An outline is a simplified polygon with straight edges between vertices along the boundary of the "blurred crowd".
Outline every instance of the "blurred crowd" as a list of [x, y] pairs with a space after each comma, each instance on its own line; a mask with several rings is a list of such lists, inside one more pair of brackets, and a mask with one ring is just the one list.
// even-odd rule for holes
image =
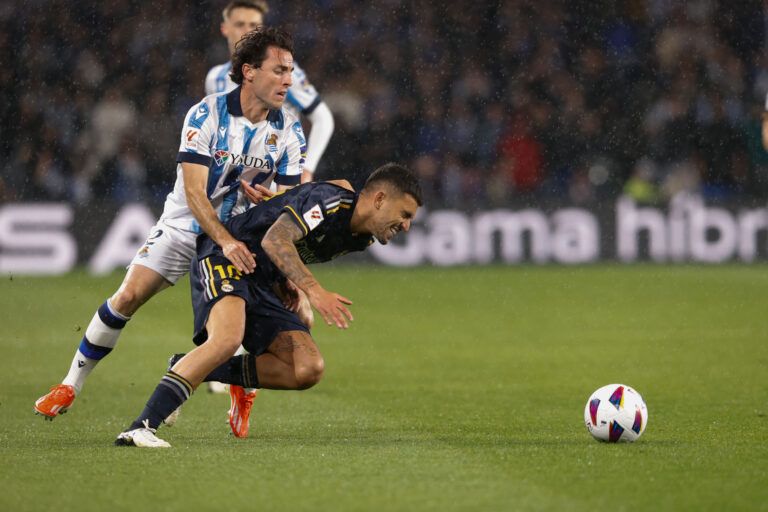
[[[370, 170], [387, 161], [404, 162], [422, 177], [430, 204], [467, 208], [554, 200], [586, 205], [628, 194], [645, 203], [663, 201], [682, 190], [699, 193], [712, 200], [737, 200], [768, 195], [768, 155], [760, 143], [760, 125], [768, 84], [768, 55], [765, 42], [766, 18], [762, 1], [696, 0], [536, 0], [416, 2], [405, 0], [297, 0], [271, 3], [266, 22], [286, 28], [295, 38], [295, 57], [334, 114], [337, 128], [318, 170], [318, 178], [345, 177], [359, 182]], [[2, 200], [64, 200], [83, 205], [95, 200], [161, 202], [173, 184], [181, 125], [187, 109], [203, 97], [207, 69], [228, 60], [227, 46], [218, 29], [225, 1], [30, 0], [0, 4], [0, 84], [4, 99], [0, 104], [0, 196]]]

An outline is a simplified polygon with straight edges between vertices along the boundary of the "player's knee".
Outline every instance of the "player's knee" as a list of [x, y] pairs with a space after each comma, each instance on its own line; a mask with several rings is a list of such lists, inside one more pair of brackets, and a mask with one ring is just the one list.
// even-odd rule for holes
[[324, 361], [322, 357], [319, 357], [310, 361], [297, 366], [295, 367], [296, 379], [298, 383], [298, 389], [302, 390], [310, 388], [317, 384], [322, 379], [324, 372]]
[[111, 297], [110, 302], [112, 306], [120, 313], [127, 316], [132, 316], [143, 304], [147, 300], [146, 293], [142, 290], [135, 286], [130, 285], [128, 286], [123, 286]]
[[214, 337], [209, 337], [209, 341], [214, 352], [216, 360], [221, 363], [232, 357], [240, 346], [243, 338], [242, 333], [232, 332], [226, 332]]

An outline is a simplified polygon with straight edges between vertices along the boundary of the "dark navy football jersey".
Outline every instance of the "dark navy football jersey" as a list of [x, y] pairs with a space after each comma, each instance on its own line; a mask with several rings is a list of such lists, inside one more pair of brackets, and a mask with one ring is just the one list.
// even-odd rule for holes
[[[303, 263], [308, 264], [328, 261], [350, 252], [363, 250], [373, 243], [373, 236], [352, 234], [350, 227], [351, 218], [358, 197], [356, 192], [328, 182], [314, 182], [301, 185], [263, 201], [244, 213], [233, 217], [224, 225], [235, 238], [246, 244], [255, 257], [257, 265], [257, 272], [265, 284], [271, 285], [283, 276], [261, 247], [262, 239], [267, 231], [284, 212], [302, 229], [304, 236], [294, 244]], [[221, 248], [204, 233], [197, 239], [197, 258], [201, 259], [214, 254], [222, 254]]]

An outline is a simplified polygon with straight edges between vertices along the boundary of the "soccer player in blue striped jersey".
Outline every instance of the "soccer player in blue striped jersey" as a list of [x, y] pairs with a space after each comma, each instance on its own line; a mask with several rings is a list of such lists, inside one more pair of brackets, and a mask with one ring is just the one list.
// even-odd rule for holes
[[177, 178], [173, 191], [168, 195], [162, 215], [152, 230], [144, 246], [137, 252], [119, 289], [99, 308], [88, 326], [65, 379], [35, 402], [35, 411], [51, 420], [66, 411], [79, 393], [85, 380], [97, 363], [114, 349], [123, 328], [134, 313], [155, 294], [171, 286], [187, 273], [194, 254], [196, 237], [204, 232], [222, 248], [224, 258], [240, 273], [253, 273], [255, 261], [248, 247], [225, 228], [224, 222], [270, 194], [267, 188], [273, 180], [281, 191], [300, 183], [306, 149], [306, 143], [299, 120], [292, 114], [281, 109], [290, 86], [293, 66], [291, 37], [283, 31], [264, 27], [248, 34], [240, 43], [233, 57], [233, 79], [239, 85], [233, 91], [207, 97], [189, 110], [183, 125], [177, 163]]
[[[305, 265], [328, 261], [352, 251], [362, 251], [376, 240], [385, 245], [398, 232], [407, 230], [424, 198], [418, 180], [406, 169], [396, 164], [387, 164], [371, 174], [358, 195], [346, 181], [307, 183], [266, 200], [226, 223], [227, 229], [245, 243], [258, 262], [254, 273], [242, 274], [230, 264], [216, 241], [204, 235], [199, 238], [190, 276], [194, 313], [196, 348], [179, 359], [172, 360], [172, 366], [158, 384], [141, 414], [115, 441], [117, 446], [170, 447], [169, 443], [156, 437], [156, 430], [171, 413], [183, 404], [203, 381], [211, 378], [239, 386], [289, 390], [306, 390], [319, 382], [324, 372], [324, 360], [309, 331], [295, 312], [284, 306], [285, 299], [301, 289], [327, 324], [347, 329], [353, 316], [347, 307], [351, 301], [322, 287]], [[240, 417], [241, 425], [230, 425], [237, 436], [245, 437], [248, 417]], [[246, 346], [250, 354], [230, 359], [241, 344]]]
[[[302, 183], [311, 181], [334, 130], [334, 121], [330, 109], [321, 99], [316, 89], [309, 81], [304, 71], [295, 62], [292, 74], [292, 84], [289, 88], [284, 108], [297, 116], [304, 115], [312, 123], [307, 142], [307, 149], [302, 178]], [[229, 3], [222, 11], [221, 33], [227, 40], [230, 56], [234, 53], [235, 46], [244, 34], [262, 25], [265, 17], [269, 10], [267, 2], [263, 0], [236, 0]], [[205, 78], [205, 90], [207, 95], [230, 91], [236, 87], [230, 76], [232, 61], [212, 67]], [[303, 296], [301, 313], [306, 325], [311, 328], [313, 320], [312, 312]], [[215, 382], [209, 382], [209, 391], [216, 393], [228, 393], [228, 386]], [[248, 390], [248, 396], [252, 399], [255, 395], [255, 390]], [[169, 419], [169, 424], [176, 422], [177, 414]]]
[[[311, 181], [334, 130], [334, 122], [332, 114], [326, 103], [322, 101], [319, 94], [307, 77], [305, 72], [294, 62], [294, 68], [292, 74], [292, 84], [289, 88], [284, 108], [297, 115], [305, 115], [311, 123], [307, 144], [308, 151], [304, 166], [302, 182]], [[263, 24], [264, 17], [269, 11], [266, 1], [260, 0], [237, 0], [227, 4], [222, 13], [221, 33], [227, 40], [231, 56], [237, 42], [245, 33]], [[230, 78], [231, 61], [214, 67], [206, 75], [205, 84], [206, 94], [230, 91], [237, 86]]]

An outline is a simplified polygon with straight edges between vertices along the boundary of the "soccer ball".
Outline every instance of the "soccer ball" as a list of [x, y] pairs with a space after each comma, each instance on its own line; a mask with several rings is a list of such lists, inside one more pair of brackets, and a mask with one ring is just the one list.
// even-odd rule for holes
[[647, 425], [648, 415], [646, 404], [638, 392], [628, 386], [620, 384], [611, 384], [597, 389], [588, 399], [585, 409], [585, 423], [591, 435], [597, 440], [607, 442], [632, 442], [640, 437]]

